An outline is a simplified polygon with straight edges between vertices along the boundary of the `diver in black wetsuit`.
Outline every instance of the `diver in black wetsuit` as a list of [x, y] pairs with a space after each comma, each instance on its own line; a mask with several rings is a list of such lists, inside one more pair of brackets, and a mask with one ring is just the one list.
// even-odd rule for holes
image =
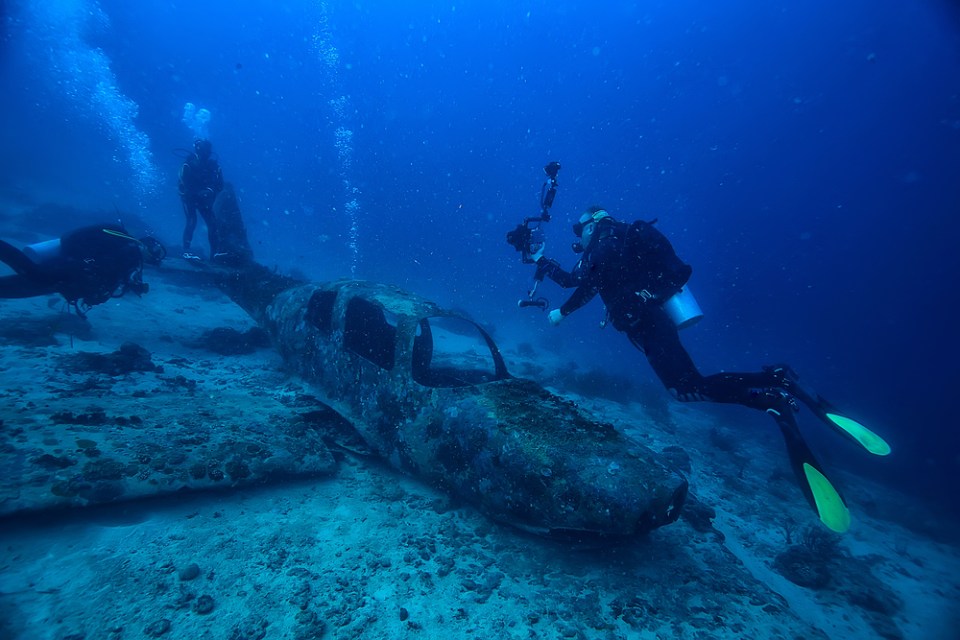
[[213, 208], [217, 195], [224, 189], [224, 181], [220, 165], [212, 155], [212, 143], [205, 139], [197, 139], [194, 144], [194, 152], [183, 164], [179, 173], [178, 187], [186, 220], [183, 235], [183, 258], [190, 260], [200, 260], [199, 256], [191, 252], [192, 239], [198, 220], [198, 214], [202, 216], [207, 228], [211, 258], [220, 252], [218, 226]]
[[574, 226], [582, 256], [572, 272], [564, 271], [557, 262], [544, 257], [542, 246], [533, 258], [537, 266], [537, 280], [548, 277], [564, 288], [577, 287], [570, 298], [559, 308], [549, 312], [549, 321], [555, 325], [599, 294], [607, 308], [607, 316], [617, 330], [625, 333], [632, 344], [645, 354], [656, 374], [671, 393], [680, 401], [704, 401], [739, 404], [767, 412], [774, 418], [786, 439], [792, 465], [807, 498], [828, 527], [841, 532], [849, 526], [849, 514], [840, 495], [829, 482], [823, 469], [801, 436], [794, 414], [799, 410], [794, 397], [809, 405], [819, 417], [875, 454], [886, 455], [890, 449], [880, 438], [861, 425], [837, 413], [830, 404], [814, 392], [800, 385], [798, 378], [788, 366], [771, 366], [754, 373], [721, 373], [705, 376], [700, 373], [680, 341], [676, 321], [668, 312], [667, 302], [682, 291], [693, 270], [678, 258], [669, 240], [648, 222], [638, 221], [630, 224], [616, 220], [600, 206], [588, 208]]
[[16, 274], [0, 277], [0, 298], [24, 298], [59, 293], [81, 317], [92, 307], [130, 291], [138, 295], [148, 292], [148, 285], [141, 280], [144, 262], [158, 265], [165, 255], [165, 248], [156, 240], [149, 237], [138, 240], [132, 237], [119, 225], [101, 224], [77, 229], [58, 239], [32, 245], [22, 251], [0, 239], [0, 261], [8, 265]]

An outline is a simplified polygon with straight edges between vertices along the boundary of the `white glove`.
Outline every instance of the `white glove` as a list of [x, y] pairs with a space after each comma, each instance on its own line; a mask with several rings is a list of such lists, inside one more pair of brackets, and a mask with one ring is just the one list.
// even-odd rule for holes
[[549, 312], [548, 317], [548, 321], [554, 326], [558, 326], [564, 317], [560, 309], [559, 308], [553, 310]]
[[543, 257], [545, 248], [545, 242], [540, 244], [536, 252], [532, 253], [531, 256], [532, 261], [535, 263], [537, 262]]

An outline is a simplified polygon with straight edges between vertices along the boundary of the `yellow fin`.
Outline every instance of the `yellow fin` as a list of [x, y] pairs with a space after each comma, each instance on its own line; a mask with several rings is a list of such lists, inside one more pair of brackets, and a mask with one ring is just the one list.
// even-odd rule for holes
[[807, 481], [813, 495], [820, 519], [828, 528], [838, 533], [844, 533], [850, 528], [851, 520], [849, 511], [838, 493], [826, 477], [810, 464], [804, 463], [803, 468]]
[[826, 417], [838, 427], [853, 437], [858, 442], [869, 452], [875, 455], [882, 456], [888, 455], [891, 451], [891, 447], [879, 436], [861, 424], [851, 419], [838, 414], [826, 413]]
[[136, 239], [122, 232], [111, 229], [101, 229], [104, 233], [128, 240], [137, 241]]

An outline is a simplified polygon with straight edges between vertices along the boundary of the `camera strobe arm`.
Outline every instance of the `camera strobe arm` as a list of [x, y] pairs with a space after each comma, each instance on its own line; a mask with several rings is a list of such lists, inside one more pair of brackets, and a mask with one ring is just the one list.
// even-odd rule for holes
[[550, 220], [550, 208], [552, 207], [558, 185], [557, 176], [561, 166], [559, 162], [554, 161], [547, 164], [544, 168], [547, 178], [541, 190], [541, 213], [540, 220], [546, 222]]
[[557, 176], [561, 166], [559, 162], [553, 161], [544, 166], [544, 171], [547, 177], [541, 189], [540, 200], [540, 215], [526, 218], [514, 229], [506, 234], [506, 239], [508, 243], [521, 253], [522, 262], [526, 264], [537, 264], [533, 285], [527, 294], [527, 300], [518, 300], [518, 308], [533, 307], [545, 310], [548, 306], [548, 301], [542, 297], [536, 297], [536, 291], [546, 272], [545, 268], [533, 257], [541, 258], [544, 244], [544, 233], [541, 227], [542, 223], [551, 221], [550, 210], [554, 201], [558, 185]]

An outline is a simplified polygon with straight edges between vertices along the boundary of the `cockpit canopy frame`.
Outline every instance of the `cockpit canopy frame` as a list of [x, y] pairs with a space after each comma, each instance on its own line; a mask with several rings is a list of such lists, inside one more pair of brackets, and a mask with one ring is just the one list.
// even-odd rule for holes
[[305, 320], [321, 333], [330, 334], [338, 333], [344, 350], [351, 352], [386, 371], [394, 372], [399, 366], [419, 385], [435, 388], [466, 387], [510, 378], [503, 357], [489, 333], [476, 322], [419, 297], [387, 285], [345, 281], [331, 284], [314, 292], [308, 301]]

